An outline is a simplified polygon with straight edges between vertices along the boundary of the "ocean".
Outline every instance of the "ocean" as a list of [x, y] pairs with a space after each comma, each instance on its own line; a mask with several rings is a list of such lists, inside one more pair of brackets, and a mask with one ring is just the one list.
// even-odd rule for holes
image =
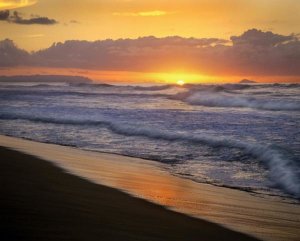
[[116, 85], [85, 83], [80, 84], [35, 82], [17, 83], [0, 83], [0, 134], [29, 139], [36, 141], [72, 146], [81, 149], [125, 155], [142, 158], [164, 163], [164, 168], [170, 173], [198, 182], [238, 189], [260, 195], [272, 195], [300, 199], [300, 84], [254, 84], [186, 85], [182, 86], [172, 85]]

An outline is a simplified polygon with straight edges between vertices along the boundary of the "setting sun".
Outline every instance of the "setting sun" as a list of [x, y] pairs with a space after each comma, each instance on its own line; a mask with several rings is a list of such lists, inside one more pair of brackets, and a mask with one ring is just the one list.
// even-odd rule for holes
[[178, 72], [165, 72], [163, 73], [149, 73], [145, 74], [145, 78], [151, 80], [153, 80], [157, 82], [162, 82], [170, 84], [175, 84], [182, 85], [188, 83], [202, 83], [209, 82], [215, 79], [211, 76], [208, 76], [196, 73]]
[[183, 80], [178, 80], [176, 83], [181, 86], [183, 86], [185, 83], [185, 81]]

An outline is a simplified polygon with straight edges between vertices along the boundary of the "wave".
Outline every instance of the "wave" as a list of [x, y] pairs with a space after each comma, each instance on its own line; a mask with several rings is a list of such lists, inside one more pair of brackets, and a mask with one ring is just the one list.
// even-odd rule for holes
[[76, 87], [83, 87], [104, 88], [102, 87], [106, 88], [108, 87], [122, 89], [131, 89], [143, 91], [157, 91], [169, 89], [175, 86], [173, 85], [157, 85], [149, 86], [145, 86], [121, 85], [115, 85], [103, 83], [70, 83], [69, 86]]
[[212, 89], [219, 90], [240, 90], [251, 89], [270, 88], [274, 87], [279, 88], [300, 88], [300, 84], [298, 83], [279, 83], [263, 84], [259, 84], [259, 83], [248, 85], [250, 84], [232, 83], [229, 83], [225, 84], [210, 84], [212, 85], [204, 84], [186, 84], [185, 87], [189, 89], [202, 90], [214, 90]]
[[136, 90], [145, 91], [157, 91], [166, 90], [174, 87], [174, 85], [156, 85], [154, 86], [134, 86], [132, 87]]
[[177, 86], [175, 85], [169, 84], [153, 85], [149, 86], [143, 85], [119, 85], [115, 84], [99, 83], [94, 82], [92, 83], [70, 83], [69, 86], [78, 87], [100, 87], [98, 88], [104, 87], [121, 88], [126, 89], [130, 89], [146, 91], [154, 91], [165, 90]]
[[235, 148], [241, 150], [247, 155], [254, 157], [263, 163], [267, 167], [270, 172], [270, 177], [273, 182], [288, 193], [293, 195], [298, 198], [300, 197], [300, 184], [299, 169], [293, 160], [289, 158], [282, 152], [271, 146], [251, 143], [226, 137], [221, 137], [197, 134], [197, 135], [192, 134], [164, 131], [148, 127], [126, 124], [128, 123], [120, 123], [108, 120], [91, 120], [75, 119], [71, 120], [69, 119], [38, 117], [23, 115], [1, 114], [0, 117], [3, 120], [26, 120], [36, 122], [58, 124], [104, 127], [108, 129], [113, 133], [126, 136], [136, 136], [154, 139], [169, 141], [189, 142], [193, 144], [201, 144], [216, 148], [220, 147]]
[[192, 105], [199, 105], [209, 107], [229, 107], [248, 108], [259, 109], [263, 110], [284, 111], [300, 111], [300, 102], [298, 101], [271, 100], [266, 100], [250, 97], [238, 95], [234, 95], [226, 93], [221, 93], [198, 91], [186, 91], [188, 92], [178, 94], [171, 98], [177, 99], [183, 101]]
[[104, 83], [69, 83], [69, 86], [76, 87], [94, 87], [92, 88], [97, 87], [95, 88], [100, 87], [98, 88], [107, 87], [115, 87], [115, 85], [108, 84]]
[[[146, 98], [164, 98], [181, 101], [191, 105], [198, 105], [208, 107], [250, 108], [255, 109], [275, 111], [300, 111], [300, 101], [295, 98], [291, 99], [296, 95], [292, 92], [291, 98], [288, 100], [286, 95], [275, 95], [271, 92], [253, 91], [254, 92], [245, 94], [242, 90], [249, 88], [260, 88], [260, 86], [274, 86], [274, 84], [270, 85], [252, 85], [234, 84], [212, 85], [187, 85], [178, 89], [174, 89], [176, 94], [170, 94], [166, 92], [156, 92], [154, 91], [166, 90], [172, 88], [177, 88], [172, 85], [138, 86], [124, 86], [100, 84], [94, 84], [85, 83], [81, 84], [76, 84], [76, 86], [105, 86], [106, 91], [89, 91], [78, 89], [55, 89], [55, 90], [46, 88], [38, 90], [29, 88], [15, 89], [17, 88], [0, 90], [1, 98], [10, 99], [16, 98], [20, 99], [24, 96], [30, 96], [30, 98], [38, 97], [65, 96], [94, 97], [108, 96], [123, 97]], [[126, 91], [118, 91], [120, 90], [107, 87], [121, 88]], [[291, 86], [284, 84], [276, 84], [279, 86]], [[280, 99], [280, 97], [284, 97], [286, 99]]]
[[29, 89], [28, 90], [24, 89], [20, 90], [18, 89], [15, 89], [11, 90], [0, 90], [1, 96], [3, 98], [15, 98], [16, 95], [19, 99], [21, 95], [22, 96], [31, 96], [29, 97], [36, 96], [40, 97], [63, 96], [70, 96], [91, 97], [111, 96], [128, 97], [170, 97], [170, 95], [157, 93], [150, 94], [142, 93], [135, 93], [129, 92], [125, 93], [107, 92], [90, 92], [74, 91], [70, 91], [60, 90], [62, 91], [54, 90], [42, 90], [38, 91]]
[[300, 84], [298, 83], [293, 83], [285, 84], [279, 83], [276, 83], [272, 84], [268, 84], [273, 87], [286, 88], [300, 88]]
[[[300, 101], [296, 100], [270, 99], [271, 97], [282, 97], [287, 95], [273, 93], [279, 93], [273, 88], [291, 88], [295, 89], [300, 86], [300, 84], [257, 84], [253, 85], [241, 84], [224, 84], [220, 85], [187, 85], [188, 90], [184, 92], [180, 92], [170, 97], [172, 99], [179, 100], [192, 105], [199, 105], [209, 107], [221, 107], [244, 108], [248, 108], [275, 111], [300, 111]], [[243, 90], [254, 90], [250, 93], [245, 94]], [[252, 96], [261, 96], [261, 98]], [[272, 89], [265, 89], [270, 87]], [[290, 95], [294, 96], [295, 94]]]
[[55, 82], [55, 83], [48, 84], [40, 83], [33, 83], [15, 84], [1, 84], [0, 87], [1, 89], [5, 88], [3, 89], [32, 89], [45, 88], [60, 87], [67, 86], [63, 83], [59, 83]]
[[197, 91], [207, 91], [214, 92], [229, 91], [237, 90], [254, 89], [258, 88], [258, 85], [254, 85], [238, 84], [226, 84], [212, 85], [194, 84], [189, 84], [191, 85], [186, 85], [185, 87], [191, 90]]

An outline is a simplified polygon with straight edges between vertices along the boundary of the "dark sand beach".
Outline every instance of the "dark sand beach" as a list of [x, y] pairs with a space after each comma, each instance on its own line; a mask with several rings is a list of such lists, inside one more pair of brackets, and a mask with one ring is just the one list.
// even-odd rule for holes
[[1, 197], [0, 201], [1, 209], [1, 240], [134, 240], [256, 240], [255, 238], [227, 229], [212, 223], [167, 210], [165, 208], [131, 196], [120, 191], [100, 185], [95, 184], [66, 172], [50, 163], [26, 154], [1, 147]]
[[[33, 224], [33, 219], [42, 216], [46, 221], [51, 217], [53, 225], [75, 232], [72, 227], [88, 230], [80, 233], [93, 233], [89, 229], [104, 233], [113, 226], [113, 234], [118, 235], [114, 228], [120, 229], [124, 235], [130, 231], [142, 237], [152, 236], [148, 240], [157, 240], [155, 235], [163, 235], [161, 240], [171, 240], [175, 237], [179, 240], [190, 240], [201, 237], [201, 240], [218, 240], [225, 233], [229, 240], [235, 240], [226, 234], [232, 230], [266, 241], [299, 241], [299, 221], [300, 213], [299, 204], [287, 202], [278, 198], [254, 196], [247, 192], [205, 184], [197, 183], [190, 180], [174, 176], [164, 170], [164, 166], [152, 161], [112, 154], [82, 150], [75, 148], [58, 145], [37, 142], [0, 135], [0, 146], [18, 152], [10, 151], [0, 152], [1, 157], [6, 157], [10, 152], [11, 158], [1, 158], [1, 187], [5, 195], [1, 193], [2, 201], [12, 206], [10, 212], [8, 207], [1, 209], [11, 216], [11, 222], [4, 221], [5, 225], [16, 223], [16, 220]], [[14, 219], [16, 211], [24, 214], [22, 219]], [[51, 227], [51, 225], [36, 221], [39, 227]], [[11, 227], [32, 227], [29, 225], [14, 225]], [[56, 210], [56, 218], [52, 218], [54, 214], [51, 210]], [[72, 224], [76, 218], [80, 224]], [[217, 226], [210, 223], [215, 223], [222, 226]]]

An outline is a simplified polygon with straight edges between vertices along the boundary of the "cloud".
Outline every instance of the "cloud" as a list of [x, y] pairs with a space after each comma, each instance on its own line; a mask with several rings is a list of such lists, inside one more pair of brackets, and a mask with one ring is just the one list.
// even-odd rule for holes
[[134, 12], [114, 12], [113, 15], [118, 16], [135, 17], [154, 17], [163, 16], [169, 14], [173, 14], [170, 12], [163, 11], [157, 10], [153, 10], [155, 11], [150, 11]]
[[40, 38], [46, 36], [43, 34], [27, 34], [22, 36], [25, 38]]
[[67, 41], [64, 43], [58, 43], [54, 44], [49, 48], [35, 53], [35, 57], [40, 61], [45, 62], [48, 67], [53, 65], [78, 68], [87, 68], [109, 70], [119, 70], [142, 71], [151, 69], [156, 71], [171, 67], [187, 67], [195, 57], [195, 52], [206, 46], [217, 45], [221, 43], [225, 43], [228, 41], [213, 38], [209, 39], [184, 38], [176, 36], [172, 37], [158, 38], [150, 36], [136, 39], [131, 39], [107, 40], [91, 42], [85, 41]]
[[0, 66], [3, 67], [9, 67], [21, 65], [25, 63], [28, 65], [30, 65], [30, 54], [25, 51], [18, 48], [17, 47], [13, 42], [12, 40], [6, 39], [2, 41], [0, 41]]
[[286, 36], [272, 33], [271, 31], [265, 32], [256, 29], [252, 29], [245, 32], [240, 36], [232, 36], [231, 39], [234, 45], [243, 45], [248, 44], [246, 45], [261, 46], [276, 46], [277, 44], [281, 44], [287, 41], [291, 41], [296, 39], [297, 38], [293, 35]]
[[9, 10], [3, 10], [5, 11], [0, 11], [0, 21], [3, 21], [8, 20], [9, 16]]
[[34, 17], [28, 19], [24, 19], [19, 12], [15, 11], [14, 11], [12, 15], [10, 14], [9, 10], [4, 10], [6, 11], [0, 11], [0, 21], [6, 21], [10, 23], [20, 24], [27, 25], [37, 24], [44, 25], [51, 25], [59, 23], [56, 20], [47, 18], [47, 17], [34, 16]]
[[[176, 36], [160, 38], [152, 37], [143, 37], [136, 39], [100, 40], [91, 42], [85, 41], [70, 40], [63, 43], [55, 43], [47, 49], [28, 54], [27, 58], [22, 59], [23, 66], [48, 67], [77, 68], [91, 70], [111, 70], [157, 72], [162, 72], [178, 70], [193, 71], [205, 74], [218, 75], [259, 75], [263, 76], [276, 75], [291, 75], [300, 76], [300, 40], [294, 35], [282, 35], [253, 29], [247, 31], [239, 36], [232, 36], [230, 40], [211, 38], [185, 38]], [[20, 63], [21, 59], [17, 58], [15, 63]], [[5, 65], [5, 61], [1, 61], [0, 65]], [[12, 55], [10, 60], [14, 59], [16, 55]], [[14, 64], [11, 60], [9, 64]]]
[[0, 10], [5, 10], [19, 8], [29, 6], [34, 4], [38, 1], [36, 0], [0, 0]]
[[74, 24], [80, 24], [80, 22], [76, 20], [70, 20], [69, 23]]
[[227, 52], [228, 56], [227, 62], [228, 66], [239, 65], [239, 71], [250, 73], [256, 72], [265, 75], [269, 74], [280, 75], [300, 75], [300, 42], [296, 35], [282, 35], [273, 33], [269, 31], [265, 32], [256, 29], [252, 29], [247, 31], [240, 36], [232, 36], [231, 38], [233, 45]]
[[33, 24], [50, 25], [51, 25], [59, 23], [57, 21], [53, 19], [49, 19], [48, 17], [35, 17], [27, 19], [22, 18], [18, 12], [16, 11], [15, 10], [12, 17], [10, 17], [9, 21], [18, 24], [30, 25]]

